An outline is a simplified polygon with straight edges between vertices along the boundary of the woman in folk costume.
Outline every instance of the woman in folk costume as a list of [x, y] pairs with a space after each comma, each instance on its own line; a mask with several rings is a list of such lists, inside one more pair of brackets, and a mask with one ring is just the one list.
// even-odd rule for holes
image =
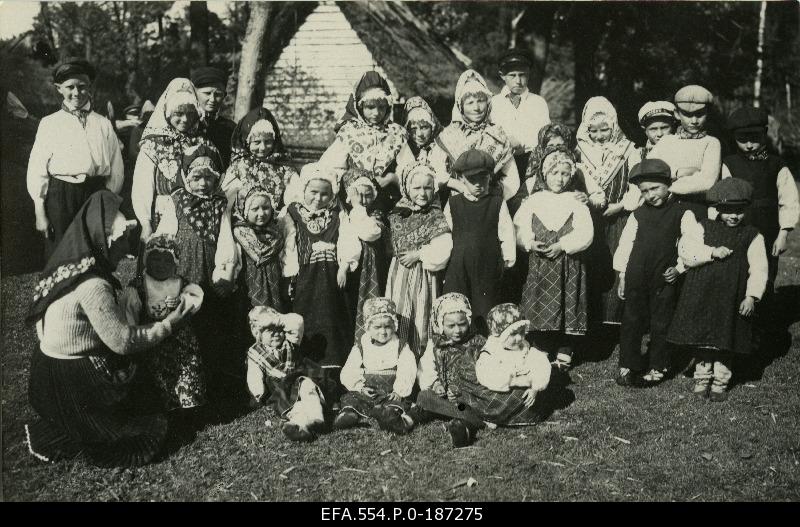
[[56, 247], [78, 211], [93, 192], [106, 188], [119, 195], [123, 185], [124, 167], [119, 145], [113, 126], [106, 118], [93, 111], [90, 89], [95, 77], [95, 68], [83, 59], [67, 59], [56, 67], [53, 73], [53, 80], [56, 88], [63, 99], [60, 110], [43, 118], [40, 122], [30, 156], [27, 172], [27, 189], [34, 203], [37, 230], [51, 242], [47, 248], [48, 253]]
[[172, 199], [170, 195], [174, 190], [184, 188], [182, 164], [184, 154], [187, 149], [202, 144], [216, 153], [216, 148], [206, 139], [198, 134], [198, 125], [203, 115], [203, 111], [199, 105], [194, 87], [188, 79], [176, 78], [171, 81], [159, 99], [142, 135], [141, 148], [134, 171], [131, 197], [134, 212], [142, 227], [141, 238], [145, 241], [157, 228], [165, 208], [170, 206]]
[[284, 208], [284, 194], [288, 185], [299, 178], [299, 173], [286, 163], [289, 157], [282, 140], [277, 121], [268, 109], [262, 107], [254, 109], [239, 121], [233, 133], [231, 163], [224, 175], [221, 187], [232, 207], [238, 191], [245, 184], [258, 185], [268, 193], [272, 205], [276, 213]]
[[447, 265], [453, 245], [452, 237], [448, 223], [435, 197], [435, 174], [430, 166], [423, 164], [405, 166], [400, 176], [403, 197], [390, 214], [390, 245], [393, 255], [387, 280], [386, 296], [396, 303], [399, 320], [398, 334], [401, 340], [408, 343], [415, 356], [420, 357], [426, 348], [429, 334], [430, 311], [433, 300], [440, 294], [440, 273]]
[[397, 157], [398, 172], [403, 165], [427, 162], [435, 143], [436, 138], [442, 130], [441, 124], [429, 105], [422, 97], [416, 96], [408, 99], [405, 105], [405, 126], [408, 136], [407, 142], [403, 147]]
[[463, 184], [455, 178], [451, 168], [461, 154], [470, 149], [477, 149], [489, 153], [495, 160], [495, 176], [501, 182], [505, 201], [511, 198], [518, 192], [520, 182], [510, 141], [501, 127], [492, 123], [490, 118], [492, 93], [481, 75], [473, 70], [467, 70], [459, 78], [455, 92], [455, 101], [452, 113], [452, 122], [436, 137], [436, 144], [427, 160], [435, 169], [437, 186], [443, 190], [450, 189], [457, 192], [463, 192]]
[[[49, 462], [72, 458], [82, 452], [94, 464], [105, 466], [130, 466], [148, 463], [160, 450], [167, 436], [167, 419], [155, 408], [147, 408], [134, 399], [133, 385], [137, 371], [129, 356], [145, 352], [168, 338], [176, 327], [189, 317], [189, 308], [182, 300], [163, 320], [144, 325], [130, 326], [116, 302], [116, 294], [122, 288], [113, 274], [120, 260], [128, 250], [126, 232], [132, 225], [119, 211], [122, 199], [105, 189], [91, 195], [77, 214], [49, 261], [35, 290], [27, 321], [36, 323], [39, 345], [31, 360], [29, 383], [29, 400], [38, 417], [25, 427], [28, 449], [39, 460]], [[130, 412], [138, 406], [139, 412]]]
[[637, 189], [628, 184], [629, 158], [636, 153], [634, 144], [626, 138], [619, 126], [616, 109], [605, 97], [591, 97], [584, 106], [581, 122], [577, 134], [579, 162], [578, 167], [583, 173], [589, 197], [589, 205], [595, 230], [594, 241], [589, 253], [591, 264], [587, 269], [592, 292], [590, 311], [593, 321], [616, 324], [621, 322], [622, 304], [616, 293], [616, 274], [613, 270], [612, 261], [623, 229], [630, 211], [638, 207], [640, 195]]
[[395, 173], [395, 160], [402, 147], [406, 144], [406, 130], [401, 126], [393, 122], [392, 104], [393, 100], [388, 82], [378, 71], [366, 71], [355, 86], [346, 106], [345, 113], [335, 128], [336, 138], [319, 160], [319, 165], [336, 171], [339, 177], [345, 169], [353, 167], [369, 172], [379, 185], [378, 209], [388, 212], [399, 198]]

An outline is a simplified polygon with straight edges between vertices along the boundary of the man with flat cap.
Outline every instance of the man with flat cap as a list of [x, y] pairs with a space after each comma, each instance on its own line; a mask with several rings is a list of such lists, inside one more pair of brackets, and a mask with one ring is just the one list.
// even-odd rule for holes
[[233, 133], [236, 123], [218, 114], [226, 94], [227, 80], [228, 76], [224, 71], [213, 67], [200, 67], [191, 71], [191, 80], [196, 89], [199, 102], [205, 113], [205, 120], [201, 123], [202, 134], [216, 146], [221, 156], [224, 170], [229, 166], [232, 146], [231, 142]]
[[48, 256], [57, 245], [78, 211], [93, 192], [106, 188], [119, 195], [123, 183], [124, 169], [119, 143], [112, 123], [105, 117], [92, 110], [91, 88], [97, 71], [86, 59], [70, 58], [57, 65], [53, 74], [54, 86], [62, 98], [61, 110], [45, 117], [40, 121], [35, 141], [30, 155], [27, 173], [27, 189], [34, 203], [37, 230], [49, 241], [46, 250]]

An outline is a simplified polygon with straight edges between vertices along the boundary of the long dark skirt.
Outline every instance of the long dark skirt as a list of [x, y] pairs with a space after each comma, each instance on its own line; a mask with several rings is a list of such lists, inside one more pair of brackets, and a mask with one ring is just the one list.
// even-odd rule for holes
[[91, 357], [76, 359], [55, 359], [47, 356], [37, 348], [32, 357], [29, 387], [29, 399], [39, 418], [26, 426], [30, 451], [40, 459], [50, 461], [71, 457], [82, 451], [93, 464], [101, 466], [134, 466], [149, 463], [160, 449], [167, 434], [167, 421], [164, 415], [139, 406], [130, 393], [136, 369], [128, 360], [103, 348]]
[[619, 244], [620, 238], [629, 214], [625, 212], [609, 217], [604, 217], [601, 212], [592, 213], [592, 218], [594, 226], [594, 240], [588, 252], [589, 256], [589, 265], [587, 265], [587, 278], [589, 282], [590, 297], [589, 318], [591, 322], [615, 324], [621, 324], [624, 305], [617, 295], [618, 279], [617, 274], [613, 268], [613, 256]]
[[105, 188], [107, 178], [101, 177], [94, 177], [88, 178], [82, 183], [70, 183], [51, 177], [48, 184], [48, 189], [44, 204], [46, 214], [50, 224], [51, 231], [48, 235], [48, 243], [45, 248], [47, 259], [58, 244], [80, 208], [94, 192]]

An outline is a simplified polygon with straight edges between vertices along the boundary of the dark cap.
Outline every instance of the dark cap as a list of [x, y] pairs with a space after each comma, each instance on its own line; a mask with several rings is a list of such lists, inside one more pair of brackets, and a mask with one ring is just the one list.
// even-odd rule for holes
[[528, 71], [532, 66], [533, 61], [532, 61], [529, 54], [526, 51], [516, 48], [507, 51], [499, 58], [499, 68], [502, 73], [507, 73], [511, 71], [520, 70]]
[[736, 110], [731, 114], [728, 120], [728, 129], [735, 132], [747, 132], [764, 131], [768, 125], [768, 117], [767, 112], [760, 108], [744, 107]]
[[494, 173], [495, 162], [492, 156], [484, 151], [473, 148], [462, 153], [453, 165], [453, 170], [457, 175], [467, 177], [483, 172]]
[[67, 58], [56, 66], [53, 73], [53, 79], [55, 83], [61, 83], [76, 75], [86, 75], [90, 81], [94, 81], [96, 74], [95, 68], [87, 61], [83, 59], [73, 57], [71, 58]]
[[671, 171], [669, 165], [665, 162], [659, 159], [653, 158], [648, 158], [643, 160], [632, 168], [629, 178], [629, 183], [636, 184], [646, 180], [664, 181], [667, 185], [671, 183]]
[[123, 115], [134, 113], [137, 115], [139, 115], [141, 111], [142, 105], [140, 104], [133, 104], [124, 108], [123, 113]]
[[720, 180], [706, 192], [706, 199], [714, 206], [741, 206], [750, 204], [752, 200], [753, 186], [745, 180], [731, 177]]
[[228, 75], [220, 69], [213, 67], [199, 67], [191, 71], [191, 80], [196, 89], [212, 86], [216, 87], [221, 85], [224, 90], [227, 84]]

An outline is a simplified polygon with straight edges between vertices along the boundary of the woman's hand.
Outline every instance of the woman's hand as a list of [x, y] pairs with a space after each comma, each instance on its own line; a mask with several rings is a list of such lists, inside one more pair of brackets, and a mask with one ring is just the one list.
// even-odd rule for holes
[[784, 229], [781, 229], [772, 247], [771, 254], [773, 257], [777, 257], [786, 251], [787, 247], [787, 243], [788, 231]]
[[531, 408], [535, 402], [536, 396], [536, 392], [532, 388], [528, 388], [523, 394], [523, 400], [525, 408]]
[[347, 280], [347, 266], [343, 266], [338, 268], [337, 275], [337, 284], [340, 289], [342, 289], [346, 286]]
[[589, 196], [588, 200], [590, 205], [594, 208], [598, 209], [602, 209], [606, 207], [607, 203], [607, 199], [604, 193], [600, 192], [597, 192]]
[[409, 268], [421, 260], [420, 258], [419, 251], [406, 251], [399, 254], [398, 258], [401, 264]]
[[547, 258], [552, 259], [558, 258], [560, 256], [565, 252], [558, 241], [548, 247], [544, 252], [544, 254]]

